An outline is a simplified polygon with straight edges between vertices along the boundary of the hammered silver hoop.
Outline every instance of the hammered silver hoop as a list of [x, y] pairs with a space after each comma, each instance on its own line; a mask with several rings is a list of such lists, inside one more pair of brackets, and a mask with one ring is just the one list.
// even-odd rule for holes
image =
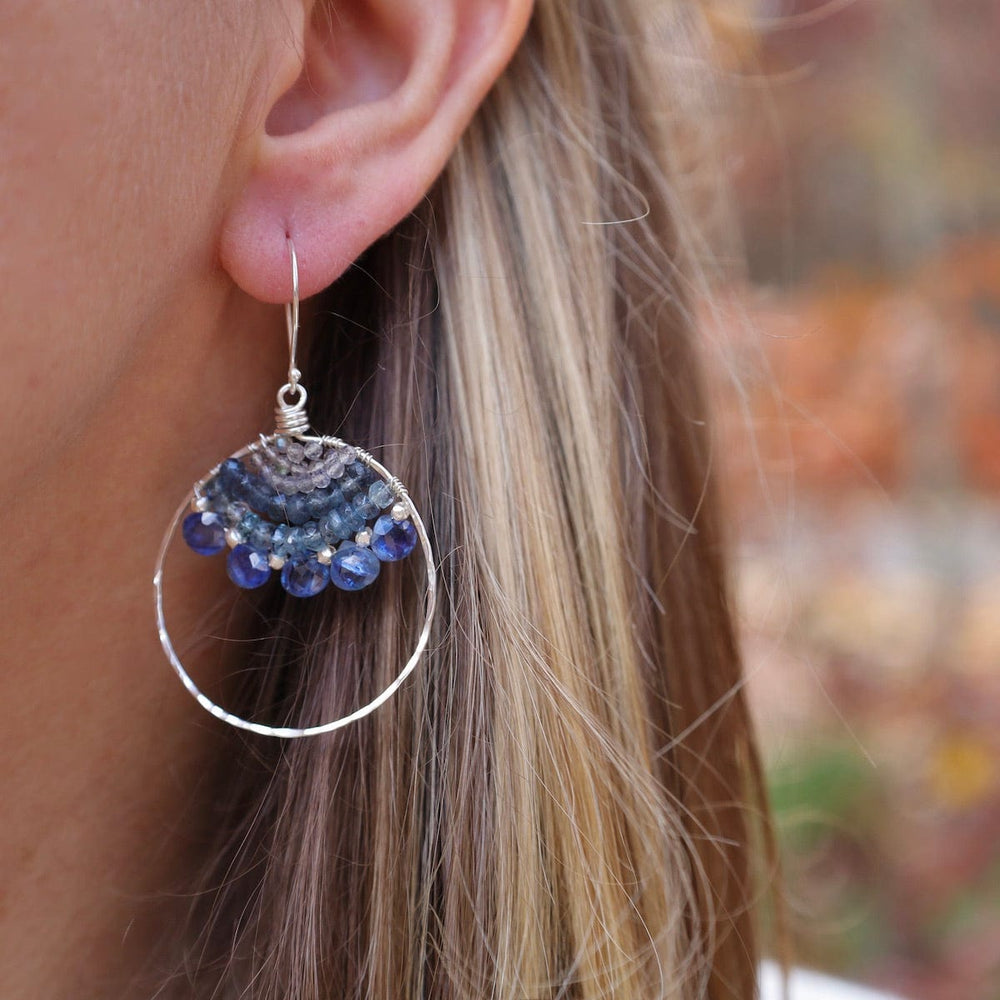
[[[287, 380], [276, 393], [276, 430], [271, 436], [260, 435], [259, 439], [229, 456], [194, 485], [168, 525], [159, 550], [153, 580], [158, 637], [168, 660], [186, 689], [205, 710], [228, 725], [261, 735], [292, 739], [332, 732], [368, 715], [390, 698], [415, 668], [428, 644], [436, 603], [437, 576], [432, 548], [425, 525], [402, 483], [366, 451], [332, 436], [309, 435], [309, 420], [306, 410], [307, 394], [296, 362], [299, 327], [299, 284], [298, 263], [292, 238], [285, 234], [291, 270], [291, 298], [285, 308], [289, 355]], [[265, 456], [275, 457], [273, 449], [291, 456], [293, 448], [307, 451], [318, 446], [318, 455], [331, 448], [341, 453], [332, 457], [332, 477], [343, 475], [347, 461], [359, 462], [383, 481], [378, 505], [371, 501], [373, 510], [393, 505], [393, 515], [379, 518], [374, 529], [377, 535], [381, 521], [388, 521], [391, 531], [406, 528], [405, 549], [399, 547], [394, 554], [381, 548], [378, 559], [370, 553], [370, 559], [394, 561], [409, 554], [415, 543], [408, 533], [413, 530], [424, 554], [426, 577], [423, 623], [413, 653], [391, 683], [367, 704], [331, 722], [302, 727], [265, 725], [237, 716], [213, 701], [198, 687], [178, 656], [166, 626], [163, 604], [163, 575], [168, 550], [183, 519], [185, 539], [191, 544], [188, 534], [189, 520], [202, 518], [201, 528], [210, 523], [211, 542], [207, 547], [199, 543], [191, 546], [204, 555], [215, 554], [225, 548], [219, 513], [205, 513], [213, 503], [206, 494], [208, 481], [220, 482], [222, 468], [249, 455], [259, 465], [266, 465]], [[332, 482], [325, 469], [315, 469], [311, 483], [291, 482], [288, 488], [293, 492], [327, 486]], [[289, 521], [292, 501], [281, 492], [264, 498], [269, 506], [280, 500], [279, 509]], [[235, 557], [243, 548], [237, 526], [231, 524], [225, 535]], [[265, 583], [270, 570], [263, 572], [259, 581], [243, 582], [230, 571], [230, 577], [241, 586], [255, 588]], [[309, 597], [323, 587], [303, 593], [290, 585], [282, 574], [282, 585], [297, 597]], [[366, 528], [357, 534], [355, 547], [371, 543], [372, 532]], [[342, 581], [339, 585], [351, 590], [373, 581], [378, 572], [369, 572], [364, 581], [355, 585]], [[284, 559], [275, 548], [268, 561], [271, 569], [283, 564]], [[328, 546], [315, 558], [328, 564], [336, 558]], [[345, 537], [332, 527], [324, 538]], [[254, 549], [253, 559], [264, 559], [265, 552]]]
[[[413, 525], [422, 548], [426, 571], [426, 588], [423, 623], [413, 652], [403, 667], [388, 686], [373, 699], [349, 714], [328, 722], [306, 727], [274, 726], [254, 722], [231, 713], [208, 697], [193, 680], [177, 654], [166, 626], [163, 605], [163, 588], [164, 568], [167, 552], [181, 522], [199, 488], [219, 467], [197, 483], [178, 508], [165, 533], [159, 551], [153, 579], [158, 633], [161, 645], [172, 667], [187, 690], [207, 712], [231, 726], [261, 735], [287, 739], [293, 739], [324, 734], [340, 729], [372, 713], [392, 696], [416, 667], [428, 644], [436, 605], [437, 577], [433, 551], [425, 525], [402, 483], [366, 451], [353, 446], [358, 458], [384, 481], [397, 499], [407, 506], [409, 519]], [[302, 442], [318, 441], [325, 445], [340, 446], [346, 444], [336, 437], [296, 434], [296, 440]], [[227, 457], [239, 459], [260, 448], [257, 441]], [[272, 440], [278, 435], [260, 439], [262, 443]], [[300, 401], [304, 403], [304, 389]]]

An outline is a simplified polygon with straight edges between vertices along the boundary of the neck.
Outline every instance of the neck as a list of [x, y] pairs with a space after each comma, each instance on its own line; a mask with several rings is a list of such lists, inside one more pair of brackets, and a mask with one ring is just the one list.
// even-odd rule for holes
[[[207, 285], [184, 297], [184, 320], [168, 317], [139, 338], [113, 389], [79, 428], [79, 435], [26, 474], [22, 490], [4, 504], [11, 539], [0, 552], [0, 693], [7, 717], [0, 733], [0, 796], [6, 816], [0, 830], [0, 967], [5, 970], [5, 996], [124, 996], [172, 905], [164, 902], [200, 862], [200, 806], [209, 794], [220, 742], [219, 725], [201, 711], [178, 682], [161, 651], [153, 622], [152, 573], [161, 536], [183, 494], [206, 470], [268, 426], [274, 390], [280, 385], [284, 344], [279, 313]], [[204, 609], [229, 600], [224, 580], [195, 566], [188, 576], [166, 581], [167, 596], [180, 633], [190, 635]], [[202, 651], [206, 670], [218, 669], [218, 649]]]

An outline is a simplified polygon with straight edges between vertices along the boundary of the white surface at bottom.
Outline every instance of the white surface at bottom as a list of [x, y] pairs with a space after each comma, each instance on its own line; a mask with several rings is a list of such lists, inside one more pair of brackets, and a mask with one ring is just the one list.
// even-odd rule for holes
[[[801, 969], [792, 969], [789, 976], [787, 1000], [902, 1000], [898, 995], [881, 992]], [[760, 986], [760, 1000], [785, 1000], [784, 983], [780, 969], [775, 963], [766, 961], [761, 964]]]

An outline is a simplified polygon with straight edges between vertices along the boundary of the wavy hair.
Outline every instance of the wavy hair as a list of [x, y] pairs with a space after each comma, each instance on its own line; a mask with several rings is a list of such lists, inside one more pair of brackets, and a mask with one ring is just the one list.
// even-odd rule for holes
[[[425, 202], [310, 305], [306, 365], [315, 425], [369, 448], [402, 478], [425, 515], [440, 558], [442, 602], [425, 662], [388, 704], [346, 731], [286, 745], [237, 735], [212, 820], [222, 834], [187, 929], [179, 994], [211, 997], [633, 1000], [753, 997], [756, 977], [753, 860], [763, 799], [733, 624], [694, 309], [710, 287], [696, 201], [712, 170], [693, 158], [712, 85], [698, 5], [600, 0], [538, 0], [528, 34]], [[259, 610], [267, 633], [241, 661], [258, 709], [291, 701], [314, 717], [332, 718], [382, 689], [406, 658], [419, 622], [420, 578], [401, 575], [358, 595], [326, 594], [305, 602], [274, 593]]]

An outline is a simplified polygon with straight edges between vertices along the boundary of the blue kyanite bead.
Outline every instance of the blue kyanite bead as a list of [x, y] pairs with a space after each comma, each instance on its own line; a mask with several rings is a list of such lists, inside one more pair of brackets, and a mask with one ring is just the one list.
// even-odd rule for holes
[[360, 590], [373, 582], [379, 574], [381, 564], [370, 548], [359, 546], [352, 542], [344, 542], [333, 555], [329, 571], [330, 582], [340, 589], [350, 591]]
[[374, 524], [371, 547], [377, 558], [383, 561], [396, 561], [404, 558], [412, 552], [418, 540], [417, 532], [412, 522], [407, 519], [395, 522], [390, 515], [382, 514]]
[[239, 544], [230, 551], [227, 561], [227, 571], [230, 578], [236, 585], [244, 589], [255, 589], [266, 583], [270, 576], [271, 571], [268, 562], [268, 557], [266, 553], [245, 544]]
[[304, 598], [314, 596], [325, 588], [330, 579], [330, 572], [328, 567], [313, 557], [303, 561], [289, 562], [284, 565], [281, 572], [281, 582], [284, 589], [292, 596]]
[[263, 514], [267, 514], [272, 494], [271, 490], [266, 484], [259, 480], [253, 480], [244, 492], [242, 497], [249, 505], [252, 509]]
[[246, 474], [245, 470], [240, 460], [233, 458], [228, 458], [220, 466], [217, 474], [220, 485], [227, 491], [231, 491], [233, 486], [239, 482]]
[[192, 550], [201, 555], [214, 555], [226, 548], [225, 527], [223, 518], [217, 513], [210, 511], [190, 513], [184, 520], [182, 526], [182, 533], [185, 541]]
[[369, 499], [381, 509], [385, 509], [391, 506], [394, 502], [395, 498], [387, 483], [380, 479], [378, 479], [369, 486], [368, 495]]

